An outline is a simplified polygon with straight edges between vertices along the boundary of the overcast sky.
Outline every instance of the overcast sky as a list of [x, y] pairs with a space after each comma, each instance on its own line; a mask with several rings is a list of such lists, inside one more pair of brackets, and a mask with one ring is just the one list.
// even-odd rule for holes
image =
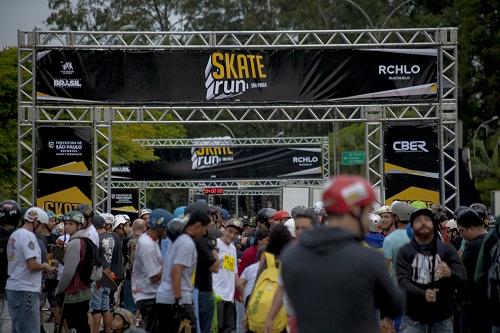
[[41, 29], [46, 29], [43, 23], [49, 15], [48, 0], [0, 0], [0, 48], [4, 48], [6, 46], [17, 46], [17, 29], [26, 30], [33, 30], [35, 27]]

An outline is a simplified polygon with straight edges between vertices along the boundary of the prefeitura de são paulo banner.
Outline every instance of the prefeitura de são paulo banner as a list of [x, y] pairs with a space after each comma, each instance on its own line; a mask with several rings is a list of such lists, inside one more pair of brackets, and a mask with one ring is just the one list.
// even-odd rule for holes
[[37, 155], [37, 206], [47, 210], [51, 210], [58, 215], [75, 209], [81, 204], [91, 204], [92, 185], [92, 131], [91, 127], [55, 127], [43, 126], [38, 128]]
[[41, 50], [37, 52], [36, 73], [37, 103], [152, 104], [203, 104], [240, 103], [244, 104], [361, 102], [370, 103], [410, 101], [415, 102], [437, 101], [437, 49], [339, 49], [311, 50], [301, 49], [297, 50], [159, 50], [155, 51], [119, 50]]
[[234, 147], [221, 145], [216, 147], [170, 148], [155, 148], [155, 154], [160, 160], [143, 163], [135, 163], [128, 166], [117, 166], [112, 168], [113, 179], [120, 180], [213, 180], [236, 179], [259, 179], [280, 178], [284, 179], [301, 178], [322, 178], [322, 159], [320, 147]]

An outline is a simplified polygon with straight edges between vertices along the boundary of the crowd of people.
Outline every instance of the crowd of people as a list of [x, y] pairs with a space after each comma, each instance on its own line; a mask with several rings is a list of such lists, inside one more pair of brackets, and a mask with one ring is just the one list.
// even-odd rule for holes
[[428, 208], [425, 203], [396, 201], [374, 211], [376, 197], [371, 185], [361, 176], [336, 176], [325, 185], [322, 201], [309, 208], [298, 205], [290, 211], [261, 208], [253, 220], [232, 218], [227, 210], [200, 200], [170, 212], [164, 209], [142, 209], [133, 222], [128, 215], [96, 214], [88, 204], [60, 216], [33, 206], [22, 213], [15, 201], [0, 202], [0, 332], [45, 332], [43, 321], [53, 322], [54, 332], [100, 333], [147, 332], [252, 333], [311, 332], [500, 333], [500, 220], [492, 223], [487, 207], [480, 203], [458, 208], [453, 214], [438, 206]]

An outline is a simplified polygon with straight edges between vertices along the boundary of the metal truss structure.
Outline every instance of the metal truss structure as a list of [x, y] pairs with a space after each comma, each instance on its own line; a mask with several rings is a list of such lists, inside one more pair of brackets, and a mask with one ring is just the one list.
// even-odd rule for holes
[[[381, 186], [381, 200], [384, 200], [383, 167], [383, 122], [424, 120], [438, 123], [441, 158], [441, 202], [448, 207], [455, 207], [459, 205], [457, 123], [457, 28], [417, 28], [404, 29], [293, 31], [155, 32], [125, 32], [121, 31], [99, 32], [59, 31], [18, 31], [18, 97], [19, 101], [18, 126], [18, 201], [25, 205], [33, 205], [36, 197], [36, 143], [37, 126], [44, 124], [57, 125], [92, 125], [94, 130], [94, 155], [93, 194], [94, 204], [100, 211], [109, 207], [109, 194], [112, 187], [119, 187], [124, 184], [112, 184], [110, 173], [112, 137], [111, 130], [112, 124], [165, 123], [262, 123], [365, 122], [366, 175], [374, 184]], [[36, 70], [35, 65], [38, 48], [49, 49], [121, 49], [125, 50], [210, 49], [318, 49], [341, 48], [357, 49], [368, 48], [435, 48], [438, 52], [438, 75], [439, 97], [437, 102], [428, 103], [344, 104], [340, 103], [296, 105], [174, 106], [157, 107], [151, 106], [75, 105], [69, 106], [53, 105], [37, 105], [35, 96]], [[176, 181], [168, 184], [150, 184], [159, 187], [180, 187]], [[266, 186], [279, 186], [279, 180], [264, 181]], [[233, 188], [239, 185], [228, 182]]]

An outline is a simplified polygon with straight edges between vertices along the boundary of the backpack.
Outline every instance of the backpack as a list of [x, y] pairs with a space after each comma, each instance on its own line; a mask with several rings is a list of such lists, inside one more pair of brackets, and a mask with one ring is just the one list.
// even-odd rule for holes
[[497, 240], [495, 245], [491, 248], [490, 253], [491, 263], [490, 267], [488, 271], [488, 297], [491, 303], [496, 305], [500, 305], [500, 237], [497, 236]]
[[[276, 267], [274, 255], [264, 252], [267, 268], [263, 270], [258, 277], [248, 303], [247, 314], [249, 330], [258, 333], [264, 331], [265, 323], [271, 308], [274, 296], [279, 286], [278, 281], [279, 273], [279, 269]], [[277, 333], [282, 332], [285, 328], [287, 324], [287, 314], [283, 306], [282, 306], [274, 320], [272, 332]]]
[[82, 267], [80, 273], [80, 277], [83, 282], [88, 285], [101, 279], [103, 271], [102, 267], [102, 263], [98, 247], [88, 238], [80, 238], [80, 241], [85, 243], [86, 247], [85, 263]]

